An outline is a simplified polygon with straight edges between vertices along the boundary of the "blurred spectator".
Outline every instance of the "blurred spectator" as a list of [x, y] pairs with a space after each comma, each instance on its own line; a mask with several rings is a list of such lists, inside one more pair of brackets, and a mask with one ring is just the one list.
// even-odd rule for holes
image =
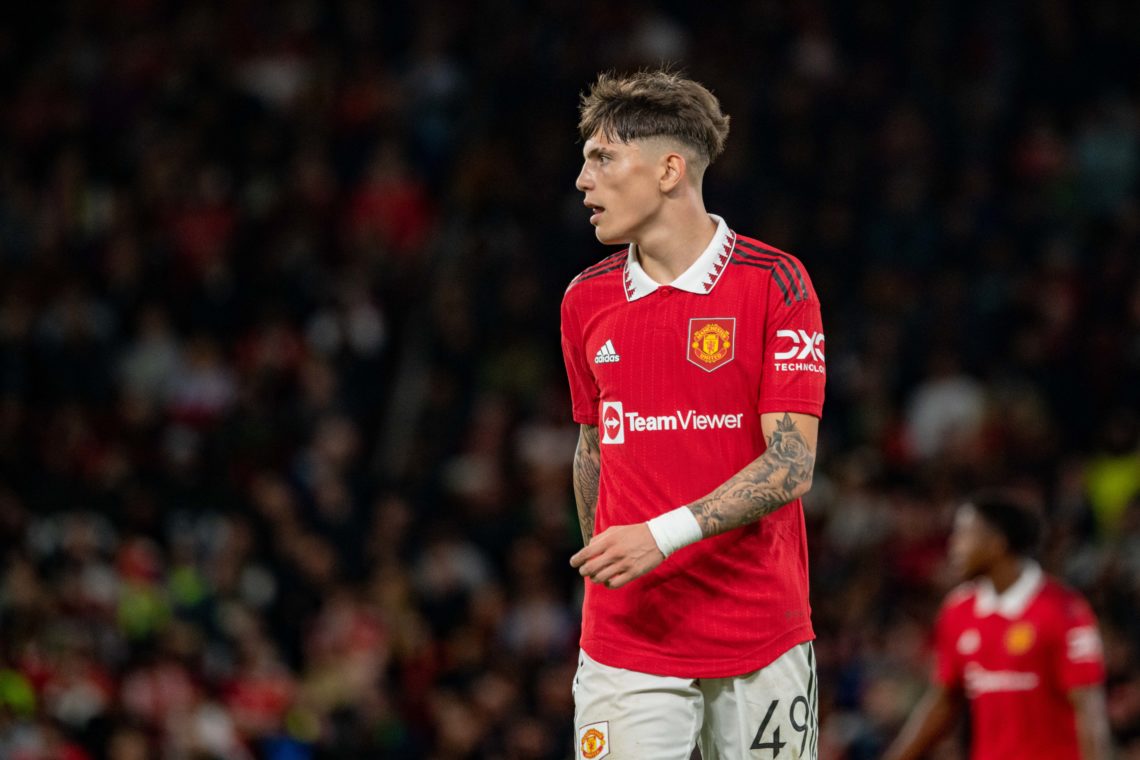
[[985, 411], [984, 391], [980, 383], [962, 373], [955, 356], [947, 350], [935, 352], [929, 359], [929, 374], [914, 390], [907, 407], [907, 433], [909, 443], [918, 459], [928, 461], [940, 458], [953, 458], [953, 453], [977, 446]]

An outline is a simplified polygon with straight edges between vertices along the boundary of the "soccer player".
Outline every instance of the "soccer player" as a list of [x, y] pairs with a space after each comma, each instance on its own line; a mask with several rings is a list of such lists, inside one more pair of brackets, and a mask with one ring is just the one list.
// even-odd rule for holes
[[729, 120], [706, 87], [673, 73], [658, 71], [624, 77], [601, 75], [580, 104], [584, 162], [577, 181], [599, 242], [629, 246], [583, 271], [569, 286], [562, 304], [562, 343], [576, 421], [582, 426], [572, 476], [585, 547], [570, 559], [586, 580], [579, 667], [574, 684], [579, 759], [687, 760], [696, 743], [707, 760], [753, 757], [802, 758], [816, 757], [817, 702], [804, 519], [800, 498], [811, 486], [825, 378], [825, 348], [818, 298], [800, 260], [737, 232], [704, 208], [701, 183], [707, 166], [723, 151]]
[[976, 496], [958, 509], [950, 542], [950, 559], [955, 571], [970, 580], [947, 596], [936, 624], [936, 665], [933, 684], [885, 756], [889, 760], [919, 759], [952, 727], [964, 701], [970, 705], [971, 760], [1106, 760], [1111, 748], [1103, 695], [1104, 667], [1096, 620], [1087, 602], [1077, 593], [1047, 575], [1028, 556], [1037, 542], [1040, 527], [1034, 512], [1000, 493]]

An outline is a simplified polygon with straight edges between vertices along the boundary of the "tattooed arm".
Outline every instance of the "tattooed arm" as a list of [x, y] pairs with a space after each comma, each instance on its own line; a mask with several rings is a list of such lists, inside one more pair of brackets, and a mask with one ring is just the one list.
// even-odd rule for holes
[[594, 532], [595, 515], [599, 490], [599, 481], [601, 464], [598, 431], [596, 426], [582, 424], [580, 430], [580, 435], [574, 457], [573, 470], [573, 483], [579, 521], [584, 544], [589, 544]]
[[763, 454], [711, 493], [687, 506], [700, 526], [705, 537], [719, 534], [758, 520], [809, 491], [812, 482], [819, 423], [819, 419], [808, 414], [762, 414], [761, 421], [763, 433], [767, 441], [767, 449]]
[[[761, 426], [769, 446], [764, 453], [711, 493], [688, 506], [701, 530], [702, 538], [716, 535], [757, 520], [808, 491], [812, 481], [819, 420], [809, 415], [785, 413], [761, 415]], [[618, 588], [653, 570], [666, 559], [646, 522], [629, 525], [610, 526], [571, 558], [571, 563], [584, 577], [611, 588]], [[575, 480], [577, 494], [578, 472], [576, 465]], [[581, 516], [583, 503], [579, 500], [579, 511]], [[593, 511], [591, 503], [590, 515], [592, 524]]]

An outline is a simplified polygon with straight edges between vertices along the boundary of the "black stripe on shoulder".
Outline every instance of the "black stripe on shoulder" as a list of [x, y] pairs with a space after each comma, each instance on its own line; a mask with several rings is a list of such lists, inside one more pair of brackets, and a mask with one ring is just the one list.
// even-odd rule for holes
[[[796, 259], [789, 254], [772, 248], [767, 248], [738, 238], [738, 245], [743, 247], [749, 251], [762, 257], [776, 258], [783, 262], [785, 271], [794, 283], [798, 284], [799, 296], [796, 300], [804, 300], [810, 295], [800, 265]], [[792, 271], [796, 277], [792, 280]]]
[[578, 283], [621, 269], [625, 266], [625, 260], [601, 269], [591, 270], [580, 275], [573, 282]]
[[741, 261], [749, 261], [757, 263], [764, 263], [770, 265], [773, 272], [782, 271], [792, 289], [794, 298], [797, 302], [806, 299], [804, 291], [797, 286], [795, 277], [785, 261], [776, 257], [768, 257], [758, 256], [738, 249], [735, 255], [739, 256]]
[[777, 267], [777, 262], [763, 262], [741, 258], [731, 258], [730, 263], [763, 269], [771, 272], [774, 280], [784, 295], [785, 304], [789, 306], [792, 305], [792, 295], [788, 287], [784, 282]]

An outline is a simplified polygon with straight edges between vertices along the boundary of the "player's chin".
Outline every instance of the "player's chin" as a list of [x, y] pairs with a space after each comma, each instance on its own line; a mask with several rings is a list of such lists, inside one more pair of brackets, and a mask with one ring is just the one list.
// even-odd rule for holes
[[604, 228], [600, 226], [595, 226], [595, 233], [596, 239], [601, 243], [607, 245], [617, 245], [627, 243], [629, 239], [627, 235], [620, 234]]
[[964, 559], [958, 558], [951, 556], [948, 563], [950, 572], [952, 577], [959, 582], [970, 581], [974, 580], [982, 574], [980, 568]]

